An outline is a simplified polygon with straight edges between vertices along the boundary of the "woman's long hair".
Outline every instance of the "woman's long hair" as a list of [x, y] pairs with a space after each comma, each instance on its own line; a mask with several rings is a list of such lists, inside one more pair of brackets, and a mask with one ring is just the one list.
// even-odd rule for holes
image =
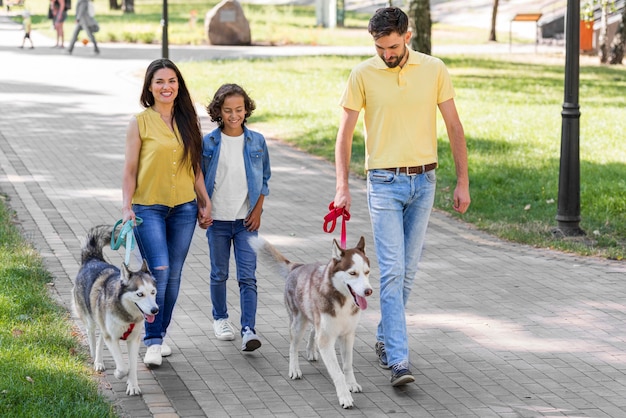
[[178, 80], [178, 94], [174, 102], [173, 109], [173, 117], [175, 121], [182, 138], [183, 148], [183, 154], [180, 161], [188, 160], [195, 172], [201, 161], [202, 134], [199, 120], [191, 97], [181, 73], [175, 64], [170, 59], [162, 58], [153, 61], [147, 68], [140, 100], [141, 105], [145, 108], [153, 106], [155, 102], [154, 96], [150, 90], [150, 86], [154, 75], [158, 70], [168, 68], [174, 71]]

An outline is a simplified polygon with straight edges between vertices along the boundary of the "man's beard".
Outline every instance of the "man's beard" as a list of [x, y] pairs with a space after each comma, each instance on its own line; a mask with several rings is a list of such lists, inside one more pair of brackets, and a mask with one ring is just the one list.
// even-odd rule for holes
[[402, 61], [406, 55], [407, 54], [407, 50], [406, 46], [404, 46], [404, 50], [402, 55], [397, 57], [392, 61], [390, 62], [386, 60], [381, 56], [381, 57], [388, 68], [394, 68], [398, 66]]

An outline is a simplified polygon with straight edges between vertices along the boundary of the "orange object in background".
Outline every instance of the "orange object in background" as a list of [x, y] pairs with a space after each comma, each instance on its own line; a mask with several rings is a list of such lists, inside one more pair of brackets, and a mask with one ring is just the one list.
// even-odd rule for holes
[[593, 27], [594, 21], [585, 21], [581, 20], [580, 25], [580, 50], [584, 51], [593, 50], [593, 35], [594, 31]]

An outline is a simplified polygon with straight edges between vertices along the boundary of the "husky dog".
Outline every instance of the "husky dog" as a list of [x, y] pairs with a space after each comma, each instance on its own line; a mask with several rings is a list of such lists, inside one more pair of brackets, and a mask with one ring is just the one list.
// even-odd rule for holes
[[[137, 360], [144, 321], [153, 322], [159, 310], [156, 300], [156, 289], [155, 280], [148, 269], [145, 259], [140, 271], [131, 271], [124, 262], [121, 270], [105, 261], [102, 250], [104, 246], [110, 244], [112, 227], [101, 225], [92, 228], [88, 233], [81, 252], [81, 266], [76, 278], [73, 290], [73, 300], [74, 310], [86, 327], [91, 356], [94, 360], [94, 370], [104, 372], [103, 353], [103, 342], [106, 344], [114, 359], [116, 367], [114, 375], [118, 380], [128, 376], [126, 394], [131, 395], [139, 395], [141, 391], [138, 385], [137, 372]], [[129, 358], [127, 368], [124, 363], [119, 340], [126, 340]], [[96, 327], [99, 327], [99, 338], [96, 345]]]
[[[320, 263], [301, 264], [289, 261], [267, 241], [261, 238], [254, 239], [252, 245], [262, 256], [266, 256], [276, 264], [286, 280], [284, 298], [290, 321], [289, 377], [294, 380], [302, 377], [298, 356], [298, 348], [308, 324], [312, 324], [306, 349], [308, 360], [315, 361], [318, 357], [318, 350], [334, 384], [340, 405], [344, 408], [351, 408], [353, 404], [352, 392], [361, 392], [362, 388], [356, 381], [353, 370], [353, 349], [356, 331], [361, 312], [368, 307], [365, 297], [372, 295], [372, 288], [369, 281], [370, 266], [369, 260], [365, 254], [365, 239], [361, 237], [356, 247], [351, 249], [342, 249], [337, 242], [333, 240], [331, 260], [326, 264]], [[339, 365], [335, 349], [335, 342], [338, 341], [343, 364], [343, 371]]]

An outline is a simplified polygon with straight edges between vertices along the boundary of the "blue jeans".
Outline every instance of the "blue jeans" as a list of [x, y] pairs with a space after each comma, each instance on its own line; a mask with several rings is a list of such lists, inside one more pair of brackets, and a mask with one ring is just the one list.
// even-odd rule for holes
[[434, 170], [418, 175], [410, 176], [383, 170], [369, 170], [367, 178], [367, 194], [376, 252], [380, 271], [380, 295], [381, 319], [378, 325], [376, 339], [384, 342], [389, 366], [409, 361], [409, 351], [405, 312], [406, 304], [416, 275], [431, 211], [433, 206], [436, 187], [436, 175]]
[[143, 223], [134, 228], [135, 237], [140, 251], [156, 281], [157, 291], [156, 300], [160, 310], [153, 323], [145, 322], [145, 333], [144, 342], [146, 346], [161, 344], [171, 321], [173, 310], [179, 294], [182, 268], [190, 247], [196, 224], [197, 216], [197, 203], [193, 201], [170, 208], [163, 205], [133, 205], [133, 210], [137, 217], [143, 218]]
[[233, 243], [237, 277], [240, 293], [241, 325], [242, 331], [246, 326], [255, 331], [256, 314], [257, 308], [256, 253], [249, 243], [249, 239], [258, 235], [257, 231], [251, 232], [246, 229], [242, 219], [233, 221], [215, 221], [207, 230], [207, 235], [211, 261], [210, 288], [211, 299], [213, 308], [212, 313], [215, 320], [228, 319], [227, 304], [227, 280], [229, 276], [229, 269], [231, 249], [231, 243]]

